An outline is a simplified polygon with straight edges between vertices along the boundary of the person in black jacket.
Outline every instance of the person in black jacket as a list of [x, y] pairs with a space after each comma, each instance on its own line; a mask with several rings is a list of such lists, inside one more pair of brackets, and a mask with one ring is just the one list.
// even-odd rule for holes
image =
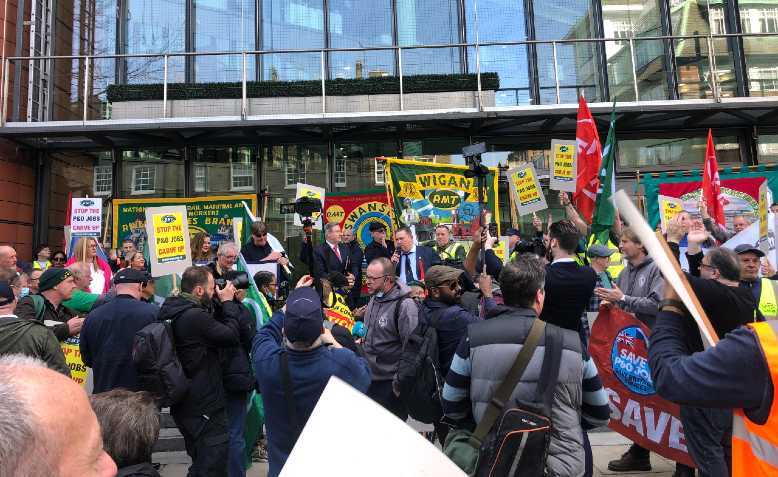
[[335, 222], [331, 222], [324, 225], [325, 233], [325, 243], [314, 248], [313, 253], [313, 272], [314, 278], [323, 279], [333, 272], [339, 272], [345, 275], [349, 280], [350, 287], [352, 285], [356, 276], [358, 268], [361, 268], [361, 263], [352, 263], [351, 259], [351, 255], [349, 247], [341, 242], [342, 235], [340, 225]]
[[355, 265], [354, 270], [356, 271], [355, 275], [354, 284], [349, 295], [349, 306], [354, 309], [359, 303], [363, 280], [363, 266], [364, 254], [354, 234], [353, 228], [344, 228], [342, 234], [341, 242], [348, 247], [350, 255], [350, 262]]
[[97, 308], [90, 312], [83, 325], [80, 336], [80, 352], [85, 365], [93, 369], [94, 385], [94, 393], [109, 391], [116, 388], [122, 388], [132, 391], [138, 391], [137, 375], [132, 360], [132, 351], [135, 334], [145, 326], [156, 321], [159, 310], [157, 306], [140, 301], [143, 285], [148, 279], [148, 273], [127, 268], [118, 272], [114, 278], [116, 297], [104, 305]]
[[365, 247], [364, 256], [366, 263], [369, 264], [374, 260], [381, 257], [389, 259], [391, 258], [395, 251], [395, 245], [391, 240], [387, 240], [387, 231], [385, 225], [380, 222], [371, 222], [368, 228], [371, 234], [372, 242]]
[[410, 228], [406, 227], [401, 227], [395, 233], [395, 240], [398, 247], [390, 260], [396, 265], [396, 274], [400, 283], [405, 284], [413, 280], [424, 281], [424, 276], [429, 268], [435, 265], [440, 265], [441, 261], [439, 255], [430, 247], [414, 244], [413, 235]]
[[[217, 319], [236, 318], [239, 327], [240, 345], [221, 350], [222, 359], [223, 381], [226, 397], [226, 406], [229, 436], [227, 476], [232, 477], [245, 477], [246, 473], [244, 466], [244, 452], [245, 448], [244, 431], [247, 409], [247, 401], [251, 390], [255, 388], [255, 380], [249, 361], [249, 356], [253, 338], [256, 332], [256, 325], [249, 310], [241, 304], [237, 309], [232, 306], [225, 306], [218, 298], [214, 298], [214, 311]], [[246, 289], [236, 291], [234, 300], [239, 303], [245, 298]], [[241, 272], [229, 271], [223, 277], [229, 281]]]
[[575, 260], [575, 254], [580, 238], [579, 232], [571, 221], [565, 219], [554, 223], [549, 228], [549, 249], [553, 260], [546, 268], [545, 293], [545, 301], [543, 310], [540, 317], [543, 321], [580, 333], [582, 337], [582, 343], [586, 346], [582, 317], [593, 293], [597, 278], [595, 273], [589, 266], [580, 266]]
[[[234, 301], [235, 288], [229, 281], [223, 289], [215, 290], [214, 278], [207, 267], [188, 267], [181, 278], [180, 295], [167, 298], [160, 311], [159, 320], [172, 320], [173, 336], [178, 356], [186, 375], [190, 380], [189, 392], [183, 400], [171, 407], [171, 413], [184, 438], [187, 452], [192, 460], [188, 475], [221, 477], [226, 474], [228, 451], [228, 431], [225, 394], [220, 357], [222, 350], [240, 345], [239, 325], [236, 318], [240, 313], [240, 304]], [[213, 297], [215, 293], [222, 305], [222, 313], [217, 317], [213, 310]]]

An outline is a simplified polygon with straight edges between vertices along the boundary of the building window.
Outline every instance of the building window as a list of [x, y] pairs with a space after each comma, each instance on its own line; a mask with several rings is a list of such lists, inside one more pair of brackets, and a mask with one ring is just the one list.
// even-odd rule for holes
[[762, 33], [773, 33], [778, 32], [778, 8], [761, 8], [758, 13], [759, 17], [760, 31]]
[[112, 191], [112, 166], [108, 165], [106, 166], [96, 166], [94, 169], [93, 191], [96, 196], [104, 196], [111, 195]]
[[346, 177], [346, 160], [343, 158], [336, 158], [334, 165], [334, 179], [335, 187], [346, 187], [347, 182]]
[[710, 13], [710, 28], [712, 34], [726, 34], [726, 25], [725, 18], [724, 9], [720, 7], [715, 8], [711, 8]]
[[132, 195], [154, 194], [155, 190], [156, 168], [153, 166], [134, 166], [132, 176]]
[[248, 190], [253, 191], [255, 178], [254, 164], [252, 163], [233, 162], [231, 165], [231, 190], [236, 191], [246, 191]]
[[386, 163], [385, 158], [375, 158], [375, 185], [385, 185], [386, 174]]
[[197, 164], [194, 168], [194, 192], [206, 192], [207, 188], [207, 165]]
[[298, 183], [306, 183], [306, 169], [304, 161], [293, 157], [291, 154], [286, 165], [286, 187], [294, 187]]

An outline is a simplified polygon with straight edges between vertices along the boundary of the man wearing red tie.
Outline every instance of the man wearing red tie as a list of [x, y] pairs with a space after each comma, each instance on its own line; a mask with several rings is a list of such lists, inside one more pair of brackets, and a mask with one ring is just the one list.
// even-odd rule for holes
[[325, 230], [325, 243], [315, 247], [313, 254], [313, 276], [318, 279], [323, 279], [333, 272], [338, 272], [343, 274], [348, 280], [349, 286], [353, 286], [355, 277], [362, 263], [352, 263], [350, 251], [347, 245], [341, 243], [342, 232], [339, 223], [328, 223], [324, 226]]

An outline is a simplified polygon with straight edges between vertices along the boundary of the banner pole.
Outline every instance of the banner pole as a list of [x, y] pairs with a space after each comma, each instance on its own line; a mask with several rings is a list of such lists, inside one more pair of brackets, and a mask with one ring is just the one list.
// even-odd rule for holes
[[105, 247], [106, 241], [108, 227], [108, 224], [111, 223], [112, 213], [112, 209], [111, 202], [107, 201], [109, 205], [108, 204], [108, 209], [106, 215], [106, 220], [104, 221], [102, 237], [102, 242]]

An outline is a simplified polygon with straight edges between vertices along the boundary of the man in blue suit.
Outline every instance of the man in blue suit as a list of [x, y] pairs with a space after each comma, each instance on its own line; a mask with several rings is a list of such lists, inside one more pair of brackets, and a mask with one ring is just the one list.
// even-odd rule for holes
[[391, 260], [396, 266], [396, 273], [398, 277], [398, 282], [405, 284], [412, 281], [423, 281], [427, 271], [430, 267], [442, 264], [439, 255], [430, 247], [415, 244], [412, 232], [409, 227], [401, 227], [395, 233], [395, 241], [396, 249]]

